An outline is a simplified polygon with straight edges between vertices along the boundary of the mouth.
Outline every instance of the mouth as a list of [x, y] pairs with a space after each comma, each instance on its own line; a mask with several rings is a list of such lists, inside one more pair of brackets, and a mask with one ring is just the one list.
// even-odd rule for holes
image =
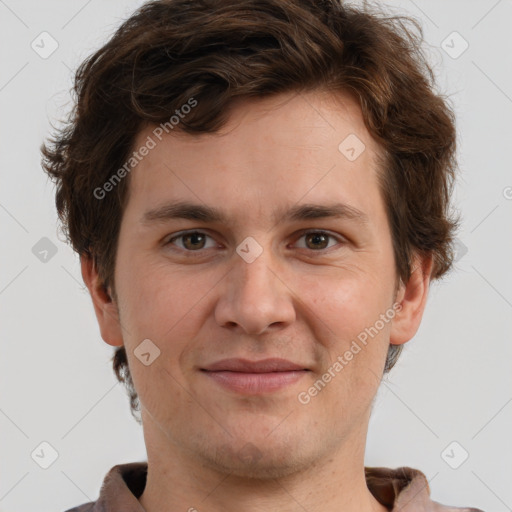
[[219, 361], [201, 370], [205, 375], [219, 385], [238, 393], [255, 395], [256, 394], [275, 392], [297, 382], [311, 370], [303, 366], [284, 359], [271, 358], [259, 361], [251, 361], [243, 359], [227, 359]]

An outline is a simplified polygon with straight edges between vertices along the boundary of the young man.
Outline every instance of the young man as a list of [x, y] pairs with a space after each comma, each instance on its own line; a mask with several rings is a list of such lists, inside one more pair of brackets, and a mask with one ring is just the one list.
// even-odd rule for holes
[[456, 510], [431, 501], [427, 479], [419, 469], [364, 468], [365, 444], [371, 409], [383, 374], [392, 368], [403, 345], [416, 334], [426, 303], [430, 280], [443, 276], [452, 264], [451, 244], [457, 221], [448, 217], [448, 202], [455, 171], [455, 131], [452, 110], [433, 92], [432, 73], [422, 56], [417, 39], [394, 19], [347, 7], [334, 0], [232, 0], [212, 1], [169, 0], [148, 3], [127, 20], [105, 46], [83, 63], [76, 75], [77, 105], [69, 125], [43, 148], [44, 168], [58, 182], [56, 205], [73, 247], [80, 255], [83, 279], [90, 291], [103, 340], [116, 348], [113, 365], [119, 379], [128, 386], [133, 413], [140, 411], [149, 462], [117, 465], [106, 476], [98, 501], [71, 509], [76, 512], [255, 511], [379, 511]]

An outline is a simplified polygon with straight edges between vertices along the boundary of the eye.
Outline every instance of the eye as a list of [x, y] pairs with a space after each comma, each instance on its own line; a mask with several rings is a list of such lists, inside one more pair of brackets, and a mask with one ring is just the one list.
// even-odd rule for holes
[[[213, 248], [217, 245], [211, 236], [201, 231], [193, 231], [189, 232], [182, 232], [168, 239], [163, 246], [174, 245], [178, 245], [179, 249], [189, 253], [192, 252], [198, 252], [203, 249]], [[344, 238], [338, 235], [336, 236], [328, 232], [315, 230], [311, 230], [300, 233], [299, 240], [304, 238], [306, 246], [300, 247], [317, 252], [329, 248], [329, 239], [336, 240], [342, 244], [346, 241]], [[213, 243], [209, 247], [205, 244], [208, 237]], [[175, 244], [176, 239], [180, 241], [180, 244]]]
[[[179, 234], [167, 240], [164, 245], [171, 245], [176, 240], [182, 240], [183, 242], [180, 248], [185, 250], [188, 252], [197, 252], [196, 250], [206, 249], [205, 244], [206, 238], [212, 238], [204, 232], [196, 231]], [[215, 247], [217, 245], [214, 243], [211, 247]]]
[[334, 236], [334, 235], [324, 231], [308, 231], [301, 233], [299, 239], [305, 238], [306, 249], [310, 249], [317, 252], [327, 248], [329, 239], [335, 239], [344, 244], [345, 240], [340, 236]]

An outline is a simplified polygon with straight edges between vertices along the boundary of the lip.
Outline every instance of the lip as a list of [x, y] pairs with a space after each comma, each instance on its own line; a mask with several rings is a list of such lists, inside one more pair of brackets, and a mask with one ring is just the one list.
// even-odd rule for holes
[[259, 361], [251, 361], [244, 359], [225, 359], [201, 369], [205, 375], [218, 384], [233, 391], [244, 394], [257, 394], [273, 392], [284, 388], [300, 380], [309, 370], [305, 367], [284, 359], [272, 358]]
[[206, 367], [204, 370], [209, 371], [226, 371], [250, 373], [259, 373], [280, 372], [302, 370], [307, 370], [305, 367], [287, 360], [278, 358], [270, 358], [258, 361], [252, 361], [240, 358], [233, 358], [221, 360]]

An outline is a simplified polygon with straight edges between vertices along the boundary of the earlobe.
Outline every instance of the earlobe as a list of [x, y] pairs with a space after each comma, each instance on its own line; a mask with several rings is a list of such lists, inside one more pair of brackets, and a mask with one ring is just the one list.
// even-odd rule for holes
[[109, 293], [105, 288], [103, 283], [100, 279], [95, 265], [92, 258], [87, 256], [81, 256], [80, 259], [82, 276], [91, 296], [95, 313], [99, 326], [102, 338], [107, 344], [114, 346], [123, 346], [122, 332], [117, 304], [112, 298]]
[[391, 324], [390, 343], [397, 345], [403, 344], [409, 341], [416, 333], [420, 325], [425, 308], [430, 284], [430, 277], [432, 272], [433, 262], [432, 255], [424, 256], [417, 255], [414, 259], [411, 276], [406, 284], [401, 284], [397, 294], [396, 300], [401, 306], [397, 312]]

